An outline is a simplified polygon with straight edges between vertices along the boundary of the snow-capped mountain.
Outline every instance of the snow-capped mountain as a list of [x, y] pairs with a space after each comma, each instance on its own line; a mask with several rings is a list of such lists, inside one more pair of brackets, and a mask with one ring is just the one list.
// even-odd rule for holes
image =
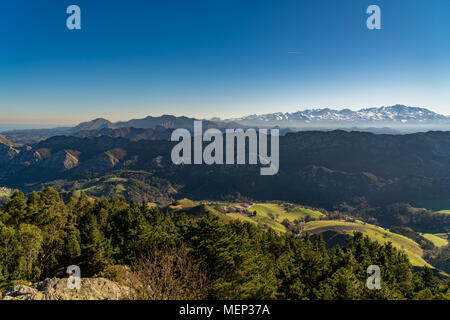
[[450, 117], [438, 114], [425, 108], [410, 107], [399, 105], [385, 107], [361, 109], [357, 111], [346, 109], [338, 110], [326, 108], [322, 109], [311, 109], [303, 110], [291, 113], [284, 113], [280, 112], [260, 115], [252, 115], [233, 120], [254, 123], [258, 122], [275, 123], [328, 123], [332, 122], [365, 123], [419, 123], [442, 122], [450, 122]]

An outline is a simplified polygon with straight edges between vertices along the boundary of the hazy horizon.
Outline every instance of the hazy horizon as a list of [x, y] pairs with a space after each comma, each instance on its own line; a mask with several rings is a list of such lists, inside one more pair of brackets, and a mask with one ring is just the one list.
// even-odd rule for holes
[[[167, 115], [179, 116], [183, 116], [200, 119], [204, 119], [219, 118], [222, 120], [232, 119], [230, 118], [223, 118], [218, 116], [208, 117], [201, 117], [193, 115], [185, 114], [178, 114], [163, 113], [159, 114], [146, 114], [141, 116], [113, 119], [101, 116], [93, 118], [85, 119], [81, 119], [77, 121], [73, 121], [67, 122], [63, 121], [51, 123], [52, 122], [36, 123], [4, 122], [0, 122], [0, 132], [10, 130], [35, 129], [40, 129], [60, 127], [73, 126], [77, 125], [81, 123], [101, 118], [114, 122], [127, 121], [135, 119], [142, 119], [149, 116], [156, 117]], [[363, 109], [371, 108], [373, 107], [349, 108], [323, 107], [314, 107], [310, 108], [300, 108], [294, 111], [274, 111], [269, 113], [283, 112], [282, 113], [302, 111], [313, 109], [331, 109], [338, 110], [349, 109], [355, 111]], [[252, 114], [246, 113], [240, 116], [248, 116]], [[418, 107], [421, 108], [425, 108], [431, 111], [435, 111], [429, 108], [425, 107]], [[390, 107], [388, 106], [379, 106], [375, 108], [384, 107]], [[415, 106], [407, 106], [410, 107], [417, 107]], [[262, 114], [260, 113], [256, 113], [257, 115]], [[446, 116], [450, 116], [445, 114], [444, 114]]]

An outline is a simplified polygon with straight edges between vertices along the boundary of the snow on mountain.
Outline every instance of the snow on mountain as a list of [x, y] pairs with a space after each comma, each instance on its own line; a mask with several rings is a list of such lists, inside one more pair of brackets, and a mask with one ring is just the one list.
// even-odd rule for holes
[[397, 122], [402, 123], [415, 122], [450, 121], [450, 117], [438, 114], [425, 108], [411, 107], [400, 105], [389, 106], [376, 108], [367, 108], [356, 111], [348, 109], [337, 110], [328, 108], [318, 109], [310, 109], [289, 113], [278, 112], [274, 113], [258, 115], [251, 115], [233, 120], [244, 121], [253, 121], [276, 122], [284, 121], [293, 122], [303, 122], [307, 123], [316, 122], [344, 121], [351, 122]]

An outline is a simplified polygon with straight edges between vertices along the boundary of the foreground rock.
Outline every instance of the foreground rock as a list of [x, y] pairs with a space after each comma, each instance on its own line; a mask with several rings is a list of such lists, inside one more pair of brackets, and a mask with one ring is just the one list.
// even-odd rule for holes
[[3, 292], [0, 296], [0, 300], [114, 300], [127, 299], [129, 296], [130, 290], [126, 287], [104, 278], [81, 278], [81, 287], [79, 290], [67, 288], [67, 278], [65, 279], [52, 278], [28, 286], [24, 285], [17, 285]]

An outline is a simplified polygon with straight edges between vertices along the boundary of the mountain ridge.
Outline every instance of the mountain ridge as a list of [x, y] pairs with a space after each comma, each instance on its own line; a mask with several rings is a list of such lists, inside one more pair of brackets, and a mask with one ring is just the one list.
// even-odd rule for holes
[[[195, 121], [200, 119], [183, 116], [163, 115], [158, 117], [148, 116], [141, 119], [133, 119], [125, 121], [112, 122], [104, 118], [97, 118], [90, 121], [83, 122], [73, 127], [59, 127], [51, 129], [33, 129], [13, 130], [2, 132], [2, 136], [10, 142], [26, 144], [33, 144], [52, 137], [62, 135], [95, 135], [94, 131], [102, 131], [108, 135], [129, 135], [138, 134], [136, 129], [154, 129], [159, 137], [162, 130], [170, 130], [180, 128], [193, 130]], [[233, 122], [202, 120], [202, 125], [204, 129], [215, 128], [223, 130], [236, 128], [243, 126]], [[122, 129], [131, 127], [134, 133], [121, 133], [116, 129]], [[149, 136], [154, 136], [155, 134], [149, 131], [145, 132], [140, 131], [144, 137]], [[116, 130], [115, 134], [112, 130]]]
[[350, 201], [361, 196], [374, 203], [409, 202], [418, 200], [448, 199], [450, 187], [450, 132], [432, 132], [403, 135], [376, 135], [371, 133], [336, 131], [311, 131], [288, 133], [280, 138], [280, 169], [277, 175], [270, 177], [259, 176], [259, 165], [195, 165], [175, 166], [171, 160], [171, 150], [176, 143], [166, 140], [133, 140], [105, 135], [83, 138], [72, 136], [55, 136], [31, 147], [17, 149], [15, 153], [0, 150], [0, 184], [26, 191], [44, 186], [70, 183], [73, 187], [64, 187], [65, 190], [84, 189], [74, 186], [82, 180], [93, 186], [97, 180], [108, 174], [136, 182], [136, 194], [153, 179], [154, 185], [164, 185], [167, 190], [174, 187], [179, 196], [195, 199], [220, 199], [236, 192], [253, 199], [290, 201], [328, 208], [343, 201]]
[[[182, 116], [165, 115], [159, 116], [149, 116], [139, 119], [133, 119], [126, 121], [112, 122], [104, 118], [99, 118], [83, 122], [73, 127], [61, 127], [50, 129], [32, 129], [5, 131], [1, 133], [5, 139], [12, 143], [27, 144], [35, 143], [57, 135], [83, 135], [94, 136], [96, 131], [114, 136], [121, 135], [125, 137], [136, 135], [153, 139], [155, 134], [150, 131], [138, 133], [136, 129], [160, 129], [170, 130], [181, 128], [193, 130], [194, 121], [202, 120], [203, 129], [217, 128], [221, 130], [252, 127], [261, 128], [281, 128], [283, 135], [285, 130], [334, 130], [334, 129], [367, 131], [377, 133], [409, 133], [436, 130], [450, 130], [450, 116], [442, 115], [428, 109], [401, 105], [373, 108], [365, 108], [355, 111], [348, 109], [339, 110], [327, 108], [302, 110], [294, 112], [278, 112], [258, 115], [254, 114], [245, 117], [222, 120], [216, 117], [209, 120]], [[116, 129], [133, 128], [134, 132], [121, 132]]]
[[294, 112], [279, 112], [263, 114], [255, 114], [239, 118], [229, 119], [240, 123], [251, 123], [255, 124], [259, 123], [296, 124], [331, 123], [335, 122], [344, 123], [368, 123], [372, 124], [381, 123], [391, 123], [402, 124], [413, 123], [417, 124], [439, 122], [444, 122], [450, 124], [450, 117], [442, 115], [428, 109], [424, 108], [406, 106], [397, 104], [393, 106], [388, 106], [368, 108], [363, 108], [355, 111], [347, 108], [338, 110], [339, 109], [322, 108], [301, 110]]

